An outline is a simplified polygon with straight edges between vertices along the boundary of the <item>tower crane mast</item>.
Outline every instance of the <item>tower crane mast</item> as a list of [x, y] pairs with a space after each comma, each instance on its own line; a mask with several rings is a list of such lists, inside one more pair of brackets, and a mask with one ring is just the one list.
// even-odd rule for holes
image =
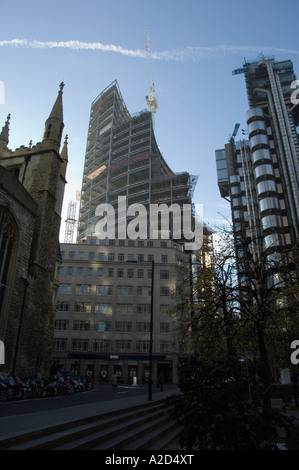
[[153, 81], [152, 72], [152, 64], [151, 51], [150, 36], [150, 32], [149, 28], [146, 28], [146, 40], [147, 38], [146, 53], [148, 62], [149, 80], [149, 94], [150, 95], [146, 96], [146, 101], [149, 109], [152, 114], [156, 113], [155, 112], [158, 107]]

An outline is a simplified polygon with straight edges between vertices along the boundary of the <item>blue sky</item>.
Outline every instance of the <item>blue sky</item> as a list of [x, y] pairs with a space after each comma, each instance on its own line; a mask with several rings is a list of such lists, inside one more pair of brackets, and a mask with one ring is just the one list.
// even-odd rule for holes
[[[41, 141], [46, 120], [59, 90], [59, 83], [64, 80], [64, 133], [69, 135], [69, 161], [63, 215], [65, 221], [68, 201], [75, 200], [76, 190], [81, 188], [81, 184], [90, 108], [91, 103], [104, 88], [117, 78], [125, 103], [132, 114], [146, 108], [145, 98], [149, 90], [149, 76], [146, 55], [146, 28], [150, 27], [153, 77], [159, 106], [155, 119], [155, 132], [158, 144], [167, 162], [175, 172], [186, 171], [199, 176], [193, 202], [203, 205], [203, 220], [211, 225], [229, 215], [229, 204], [220, 198], [217, 183], [215, 151], [227, 142], [237, 121], [245, 128], [245, 116], [248, 106], [243, 75], [232, 76], [232, 71], [242, 66], [244, 60], [255, 60], [260, 53], [273, 56], [278, 60], [289, 59], [293, 61], [295, 73], [299, 74], [298, 21], [299, 1], [273, 2], [269, 0], [253, 0], [249, 2], [209, 0], [97, 0], [73, 1], [0, 0], [1, 23], [0, 38], [0, 80], [5, 86], [5, 103], [0, 105], [0, 129], [4, 124], [7, 114], [11, 112], [10, 140], [9, 147], [13, 150], [20, 146]], [[236, 138], [243, 138], [240, 130]]]

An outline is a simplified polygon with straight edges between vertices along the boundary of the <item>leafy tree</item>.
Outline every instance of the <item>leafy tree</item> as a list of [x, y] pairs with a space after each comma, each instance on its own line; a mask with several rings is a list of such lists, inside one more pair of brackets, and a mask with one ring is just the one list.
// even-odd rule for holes
[[281, 410], [269, 410], [265, 413], [262, 409], [258, 386], [253, 384], [250, 390], [246, 371], [241, 363], [234, 358], [216, 358], [208, 363], [194, 354], [180, 363], [180, 384], [181, 394], [168, 400], [174, 407], [174, 416], [178, 417], [183, 427], [180, 439], [181, 446], [185, 449], [210, 450], [243, 450], [276, 449], [277, 429], [282, 428], [289, 435], [293, 425], [293, 418], [285, 415]]

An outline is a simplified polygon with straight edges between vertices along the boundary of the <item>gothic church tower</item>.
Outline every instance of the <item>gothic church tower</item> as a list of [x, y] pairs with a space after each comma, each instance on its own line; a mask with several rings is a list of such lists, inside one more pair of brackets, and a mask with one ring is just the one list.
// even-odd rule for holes
[[55, 303], [57, 288], [56, 272], [59, 259], [59, 235], [68, 155], [66, 138], [60, 154], [62, 134], [64, 128], [62, 94], [64, 84], [61, 83], [57, 98], [46, 122], [42, 141], [33, 146], [26, 147], [22, 146], [14, 151], [8, 150], [9, 132], [9, 116], [0, 135], [0, 233], [3, 243], [4, 255], [0, 260], [0, 280], [1, 284], [0, 311], [0, 339], [5, 343], [5, 365], [0, 367], [10, 373], [22, 376], [31, 375], [40, 372], [44, 375], [49, 374], [50, 369], [54, 327]]

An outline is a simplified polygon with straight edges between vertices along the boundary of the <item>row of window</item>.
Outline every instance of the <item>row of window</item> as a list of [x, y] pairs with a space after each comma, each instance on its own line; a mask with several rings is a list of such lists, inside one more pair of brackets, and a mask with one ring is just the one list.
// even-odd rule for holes
[[[76, 257], [76, 251], [69, 251], [67, 258], [64, 251], [61, 251], [61, 255], [62, 259], [73, 259], [84, 260], [86, 259], [92, 261], [116, 261], [123, 262], [125, 261], [125, 257], [124, 253], [117, 253], [119, 254], [114, 253], [94, 252], [95, 251], [86, 253], [85, 251], [79, 252]], [[133, 254], [128, 254], [127, 261], [130, 262], [138, 261], [139, 262], [144, 262], [148, 261], [149, 262], [154, 261], [154, 255], [152, 254], [145, 255], [140, 252], [137, 257]], [[168, 255], [163, 254], [161, 257], [161, 262], [166, 263], [168, 262]]]
[[[79, 351], [86, 352], [88, 351], [112, 353], [110, 352], [125, 353], [130, 353], [134, 352], [139, 353], [149, 353], [150, 349], [150, 341], [140, 340], [135, 341], [129, 340], [104, 340], [73, 339], [69, 340], [66, 338], [54, 338], [54, 351]], [[169, 341], [160, 341], [159, 348], [159, 353], [170, 353], [172, 350], [174, 345]]]
[[[103, 295], [113, 295], [116, 286], [116, 295], [121, 296], [132, 296], [134, 292], [134, 286], [121, 286], [103, 285], [99, 285], [95, 286], [91, 284], [78, 284], [74, 286], [71, 284], [60, 284], [58, 291], [59, 294], [73, 294], [73, 287], [75, 287], [75, 294], [81, 294], [86, 295], [90, 294]], [[142, 297], [151, 295], [151, 287], [147, 286], [137, 286], [137, 295]], [[160, 296], [170, 296], [170, 288], [166, 286], [160, 286]]]
[[[131, 268], [123, 269], [125, 268], [106, 268], [100, 267], [96, 268], [92, 267], [83, 268], [85, 267], [63, 266], [60, 269], [60, 275], [72, 276], [76, 275], [79, 277], [87, 276], [90, 277], [98, 276], [96, 277], [111, 277], [124, 278], [122, 277], [130, 278], [134, 278], [135, 276], [138, 278], [152, 278], [152, 270], [139, 269], [135, 270]], [[169, 270], [160, 270], [160, 279], [169, 279]]]
[[[97, 321], [93, 322], [81, 320], [73, 320], [72, 325], [72, 329], [76, 331], [89, 331], [93, 330], [99, 332], [109, 332], [113, 331], [118, 332], [134, 332], [134, 328], [136, 332], [146, 333], [150, 332], [150, 322], [136, 322], [136, 325], [132, 322], [122, 321], [118, 321], [114, 322], [114, 324], [110, 321]], [[55, 320], [55, 330], [69, 330], [70, 324], [69, 320], [62, 319], [64, 320]], [[170, 322], [160, 322], [160, 333], [170, 333]]]
[[[138, 305], [124, 303], [118, 304], [114, 307], [112, 303], [96, 303], [94, 307], [94, 313], [113, 315], [113, 311], [117, 314], [134, 314], [136, 310], [137, 314], [151, 314], [151, 304], [136, 304]], [[62, 312], [72, 312], [70, 311], [85, 313], [91, 313], [92, 309], [92, 305], [91, 302], [76, 302], [72, 308], [72, 303], [68, 301], [64, 301], [60, 302], [56, 305], [56, 310]], [[159, 312], [161, 314], [169, 314], [170, 308], [170, 304], [161, 304]]]

